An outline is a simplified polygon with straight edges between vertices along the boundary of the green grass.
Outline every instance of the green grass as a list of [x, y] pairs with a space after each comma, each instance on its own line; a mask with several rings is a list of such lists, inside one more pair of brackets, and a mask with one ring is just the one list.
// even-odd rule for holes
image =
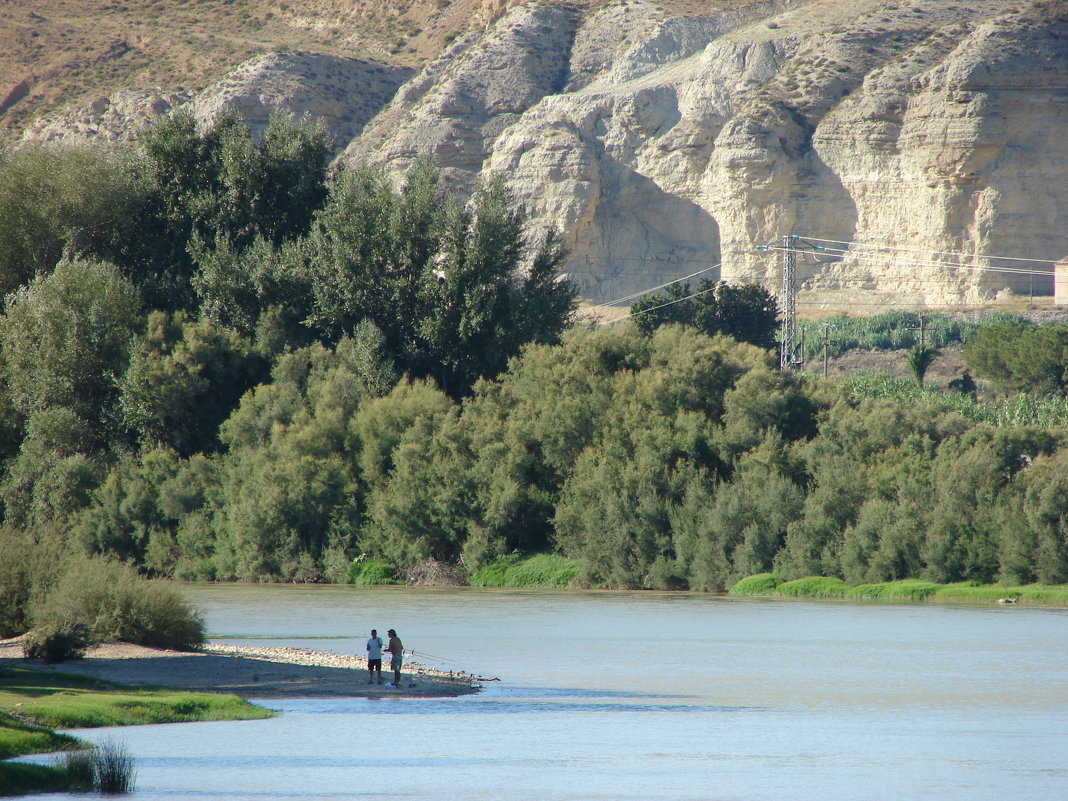
[[783, 583], [775, 574], [766, 573], [743, 578], [729, 590], [732, 595], [807, 598], [831, 598], [849, 600], [869, 600], [893, 602], [926, 601], [954, 603], [995, 603], [1007, 599], [1013, 602], [1028, 605], [1068, 606], [1068, 585], [1051, 586], [1043, 585], [1014, 586], [999, 584], [982, 585], [969, 581], [946, 585], [915, 579], [906, 579], [888, 582], [850, 586], [840, 579], [827, 577], [806, 577]]
[[913, 380], [896, 378], [884, 369], [852, 374], [842, 382], [854, 396], [887, 399], [904, 404], [923, 404], [937, 406], [958, 412], [971, 421], [998, 426], [1035, 426], [1049, 428], [1068, 426], [1068, 399], [1060, 396], [1036, 393], [1018, 393], [1005, 399], [993, 401], [977, 400], [969, 395], [950, 392], [944, 393], [932, 388], [920, 388]]
[[0, 758], [80, 747], [78, 740], [48, 731], [57, 728], [77, 728], [191, 721], [259, 719], [274, 716], [274, 712], [253, 705], [234, 695], [153, 689], [137, 689], [104, 683], [76, 675], [12, 668], [0, 672]]
[[764, 573], [746, 577], [741, 580], [730, 589], [731, 594], [738, 595], [752, 595], [761, 596], [773, 594], [782, 581], [778, 576], [772, 573]]
[[70, 736], [56, 733], [49, 729], [21, 720], [6, 712], [0, 711], [0, 759], [6, 759], [17, 756], [66, 750], [85, 747], [84, 743]]
[[397, 583], [394, 566], [386, 561], [377, 559], [359, 559], [353, 563], [350, 575], [350, 583], [357, 585], [381, 585]]
[[[842, 313], [827, 317], [809, 320], [805, 323], [819, 331], [823, 325], [833, 326], [828, 349], [830, 355], [837, 356], [850, 349], [889, 350], [903, 350], [919, 343], [920, 314], [908, 311], [893, 311], [869, 316], [853, 316]], [[924, 321], [924, 340], [926, 344], [938, 348], [969, 339], [978, 328], [1005, 321], [1027, 322], [1026, 318], [1014, 313], [996, 312], [985, 315], [980, 321], [975, 322], [935, 312], [922, 314]], [[806, 359], [813, 360], [822, 357], [822, 340], [814, 339], [806, 347]]]
[[916, 579], [905, 579], [890, 582], [860, 585], [850, 588], [849, 597], [854, 598], [893, 601], [918, 601], [928, 599], [938, 591], [941, 585]]
[[0, 762], [0, 796], [24, 795], [33, 793], [62, 792], [72, 789], [66, 770], [62, 765], [48, 766], [22, 763]]
[[518, 554], [510, 554], [496, 559], [473, 573], [469, 579], [470, 586], [495, 587], [559, 588], [568, 587], [581, 570], [578, 562], [556, 554], [537, 554], [525, 556]]
[[776, 594], [789, 597], [822, 598], [844, 598], [850, 587], [841, 579], [829, 577], [805, 577], [782, 583], [775, 590]]

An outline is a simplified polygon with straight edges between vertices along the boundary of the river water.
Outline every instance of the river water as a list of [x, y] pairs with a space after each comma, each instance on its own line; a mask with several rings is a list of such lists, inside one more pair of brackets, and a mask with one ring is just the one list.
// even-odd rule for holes
[[283, 713], [267, 721], [179, 724], [77, 732], [89, 740], [118, 739], [133, 754], [137, 767], [137, 799], [389, 798], [422, 800], [549, 801], [607, 800], [676, 801], [939, 801], [1068, 798], [1068, 610], [741, 600], [692, 594], [387, 588], [189, 585], [185, 592], [204, 613], [210, 634], [223, 643], [285, 645], [362, 654], [368, 630], [395, 628], [418, 661], [495, 678], [477, 695], [448, 699], [291, 699], [260, 702]]

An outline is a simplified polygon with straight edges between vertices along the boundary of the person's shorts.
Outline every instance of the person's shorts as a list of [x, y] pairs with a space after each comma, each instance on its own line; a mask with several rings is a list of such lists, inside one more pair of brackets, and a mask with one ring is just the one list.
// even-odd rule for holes
[[391, 659], [391, 669], [394, 671], [399, 671], [402, 666], [402, 654], [394, 654]]
[[381, 672], [382, 663], [382, 659], [372, 659], [368, 658], [367, 662], [369, 671], [376, 671]]

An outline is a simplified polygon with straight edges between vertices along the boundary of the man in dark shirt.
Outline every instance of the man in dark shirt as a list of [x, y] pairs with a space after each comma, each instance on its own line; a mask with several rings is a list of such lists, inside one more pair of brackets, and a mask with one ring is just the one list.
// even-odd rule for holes
[[394, 673], [393, 687], [400, 687], [402, 662], [403, 646], [394, 629], [388, 631], [388, 642], [386, 650], [392, 654], [391, 663], [391, 668]]

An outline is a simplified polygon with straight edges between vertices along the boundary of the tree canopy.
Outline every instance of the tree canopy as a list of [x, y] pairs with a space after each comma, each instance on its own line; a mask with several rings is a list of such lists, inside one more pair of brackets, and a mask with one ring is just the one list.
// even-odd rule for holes
[[710, 335], [719, 333], [728, 335], [738, 340], [769, 349], [775, 347], [779, 312], [777, 304], [772, 294], [758, 284], [731, 284], [701, 280], [694, 292], [688, 283], [674, 283], [661, 294], [647, 295], [631, 305], [631, 313], [639, 330], [648, 334], [660, 326], [670, 323], [684, 324]]

